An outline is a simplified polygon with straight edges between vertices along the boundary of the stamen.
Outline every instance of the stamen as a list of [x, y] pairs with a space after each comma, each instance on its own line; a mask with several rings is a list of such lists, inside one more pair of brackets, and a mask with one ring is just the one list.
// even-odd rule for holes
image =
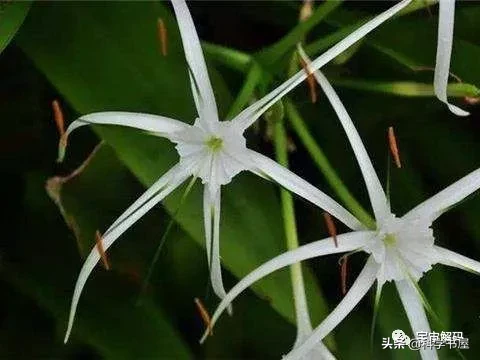
[[54, 100], [53, 102], [52, 100], [52, 106], [54, 118], [60, 138], [59, 143], [61, 149], [65, 149], [65, 148], [67, 144], [67, 137], [65, 132], [64, 119], [63, 111], [62, 110], [60, 104], [58, 100]]
[[110, 270], [110, 268], [108, 260], [105, 252], [104, 249], [102, 241], [102, 237], [99, 231], [97, 230], [95, 235], [96, 239], [96, 243], [97, 251], [98, 251], [105, 269], [108, 270]]
[[164, 22], [162, 18], [158, 18], [157, 23], [157, 34], [160, 44], [160, 46], [161, 52], [163, 56], [167, 56], [167, 44], [168, 46], [167, 40], [168, 42], [167, 34], [167, 30]]
[[325, 212], [324, 211], [323, 215], [330, 237], [332, 237], [336, 248], [337, 246], [338, 248], [337, 233], [337, 232], [335, 224], [333, 219], [329, 213]]
[[62, 110], [58, 101], [59, 100], [53, 100], [52, 102], [52, 106], [54, 118], [60, 137], [63, 137], [65, 133], [64, 120], [64, 118]]
[[311, 70], [308, 65], [304, 60], [300, 58], [300, 62], [303, 68], [307, 75], [307, 83], [309, 87], [309, 91], [311, 100], [312, 103], [316, 103], [317, 99], [316, 86], [316, 82]]
[[341, 257], [339, 261], [341, 267], [340, 271], [341, 279], [341, 287], [342, 295], [345, 295], [347, 291], [347, 283], [348, 263], [348, 255], [344, 255], [346, 256]]
[[401, 164], [399, 150], [396, 139], [393, 127], [391, 125], [388, 129], [388, 138], [390, 151], [392, 155], [397, 168], [402, 168]]
[[464, 97], [463, 99], [465, 103], [469, 104], [470, 105], [475, 105], [479, 103], [480, 103], [480, 97]]
[[210, 316], [208, 312], [204, 306], [199, 298], [194, 298], [194, 301], [198, 311], [204, 323], [208, 330], [210, 336], [213, 335], [213, 330]]
[[311, 0], [304, 0], [301, 8], [299, 14], [299, 20], [302, 22], [306, 20], [311, 16], [313, 11], [313, 7], [312, 5], [313, 1]]

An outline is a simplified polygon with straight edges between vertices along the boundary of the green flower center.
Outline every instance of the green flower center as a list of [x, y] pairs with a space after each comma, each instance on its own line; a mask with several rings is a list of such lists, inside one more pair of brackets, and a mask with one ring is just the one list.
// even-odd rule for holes
[[394, 235], [392, 234], [387, 234], [384, 239], [384, 242], [386, 246], [395, 246], [397, 241]]
[[214, 152], [216, 152], [220, 150], [222, 148], [223, 144], [223, 139], [216, 137], [212, 137], [206, 141], [206, 145]]

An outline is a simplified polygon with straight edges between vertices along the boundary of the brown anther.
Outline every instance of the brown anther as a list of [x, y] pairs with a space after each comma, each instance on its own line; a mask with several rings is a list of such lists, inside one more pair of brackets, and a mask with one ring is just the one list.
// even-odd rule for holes
[[465, 103], [469, 104], [470, 105], [475, 105], [479, 103], [480, 103], [480, 97], [464, 97], [463, 99]]
[[341, 258], [340, 257], [340, 262], [341, 270], [340, 268], [341, 282], [341, 287], [342, 295], [345, 295], [347, 291], [347, 283], [348, 263], [348, 256], [346, 255]]
[[55, 124], [56, 122], [57, 129], [62, 140], [63, 139], [64, 139], [65, 132], [64, 121], [64, 117], [63, 112], [57, 99], [52, 101], [52, 106], [54, 118]]
[[209, 314], [199, 298], [194, 298], [194, 301], [198, 311], [205, 325], [208, 330], [210, 336], [213, 335], [213, 329], [211, 323], [211, 319]]
[[399, 150], [396, 139], [393, 127], [391, 125], [388, 129], [388, 139], [390, 151], [397, 167], [397, 168], [401, 168], [401, 164]]
[[330, 237], [332, 237], [336, 248], [337, 246], [338, 248], [337, 233], [337, 232], [335, 224], [333, 219], [329, 213], [325, 212], [324, 211], [323, 215]]
[[311, 0], [304, 0], [299, 13], [299, 19], [301, 22], [305, 21], [312, 15], [313, 9], [313, 1]]
[[160, 44], [160, 49], [163, 56], [167, 56], [167, 47], [168, 43], [167, 34], [167, 30], [164, 22], [162, 18], [158, 18], [157, 21], [157, 34]]
[[110, 268], [108, 260], [103, 246], [102, 237], [99, 231], [97, 230], [95, 234], [97, 250], [102, 260], [103, 265], [106, 270], [110, 270]]
[[311, 100], [312, 103], [316, 103], [317, 99], [316, 86], [316, 82], [312, 72], [309, 68], [308, 64], [302, 59], [300, 57], [300, 62], [304, 70], [307, 74], [307, 83], [309, 87], [309, 91]]

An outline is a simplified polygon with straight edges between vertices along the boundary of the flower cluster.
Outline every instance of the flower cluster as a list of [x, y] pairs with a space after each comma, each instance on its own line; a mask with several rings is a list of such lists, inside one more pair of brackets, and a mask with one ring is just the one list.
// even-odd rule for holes
[[[299, 359], [308, 357], [330, 359], [334, 357], [322, 342], [323, 338], [340, 323], [377, 281], [378, 295], [384, 283], [391, 281], [395, 283], [413, 329], [417, 332], [430, 330], [416, 282], [438, 263], [470, 270], [480, 273], [480, 263], [435, 245], [432, 224], [443, 212], [480, 188], [480, 169], [476, 170], [400, 217], [394, 214], [363, 143], [347, 111], [327, 79], [319, 69], [408, 5], [411, 0], [404, 0], [367, 22], [314, 60], [310, 59], [299, 44], [298, 51], [310, 74], [302, 70], [228, 121], [220, 121], [214, 95], [199, 39], [191, 15], [184, 0], [171, 0], [179, 27], [189, 71], [192, 92], [198, 114], [192, 124], [158, 115], [122, 112], [100, 112], [83, 116], [70, 125], [60, 143], [59, 155], [63, 157], [68, 137], [74, 130], [85, 125], [100, 124], [132, 127], [156, 136], [163, 137], [174, 143], [179, 157], [178, 163], [165, 173], [106, 230], [101, 240], [103, 248], [107, 249], [132, 225], [190, 177], [200, 178], [205, 187], [203, 200], [205, 243], [213, 290], [222, 300], [211, 320], [212, 327], [225, 309], [229, 309], [234, 298], [259, 279], [283, 267], [311, 258], [335, 253], [364, 251], [368, 256], [366, 264], [354, 284], [340, 303], [316, 329], [306, 331], [286, 358]], [[356, 157], [363, 176], [375, 217], [375, 229], [368, 228], [358, 219], [329, 196], [289, 170], [267, 157], [246, 146], [245, 131], [275, 103], [312, 74], [325, 93], [338, 116]], [[308, 244], [280, 255], [255, 269], [227, 293], [222, 282], [220, 251], [221, 190], [241, 171], [248, 171], [272, 181], [326, 211], [347, 226], [352, 231], [338, 236], [338, 246], [329, 238]], [[463, 110], [448, 103], [446, 92], [453, 35], [454, 1], [441, 0], [434, 88], [436, 96], [456, 115], [469, 115]], [[82, 268], [75, 287], [65, 342], [71, 333], [76, 310], [84, 285], [100, 258], [99, 252], [93, 247]], [[422, 349], [421, 353], [424, 360], [437, 358], [435, 349]]]

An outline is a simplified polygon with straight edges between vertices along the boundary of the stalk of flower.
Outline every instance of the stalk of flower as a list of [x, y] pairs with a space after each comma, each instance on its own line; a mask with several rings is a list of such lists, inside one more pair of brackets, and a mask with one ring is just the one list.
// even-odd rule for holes
[[[333, 244], [332, 237], [314, 242], [282, 254], [265, 263], [250, 273], [235, 286], [231, 290], [219, 305], [211, 320], [213, 326], [227, 305], [244, 290], [260, 279], [277, 270], [303, 260], [326, 255], [347, 252], [365, 252], [369, 255], [366, 264], [348, 292], [338, 305], [313, 332], [301, 347], [294, 348], [284, 359], [300, 359], [312, 349], [348, 315], [377, 281], [377, 298], [385, 282], [394, 281], [413, 331], [416, 333], [421, 331], [430, 332], [430, 328], [417, 282], [436, 264], [441, 264], [480, 274], [480, 262], [436, 245], [431, 226], [438, 217], [453, 206], [480, 189], [480, 167], [445, 189], [417, 206], [401, 217], [396, 217], [390, 209], [390, 205], [362, 141], [352, 121], [340, 99], [324, 75], [319, 71], [314, 71], [315, 77], [330, 101], [345, 131], [354, 152], [365, 182], [372, 207], [375, 215], [376, 229], [371, 231], [359, 230], [337, 236], [338, 240], [338, 248]], [[420, 349], [421, 359], [438, 359], [436, 349]], [[311, 62], [300, 47], [299, 52], [306, 62]]]
[[[297, 332], [295, 341], [293, 348], [300, 347], [310, 335], [313, 329], [311, 323], [309, 310], [305, 291], [305, 287], [301, 264], [297, 263], [290, 266], [290, 276], [292, 284], [293, 295]], [[282, 211], [286, 241], [288, 250], [292, 250], [298, 248], [299, 244], [298, 240], [296, 220], [293, 197], [287, 190], [281, 188], [281, 195]], [[274, 137], [276, 160], [282, 165], [288, 167], [287, 137], [283, 121], [283, 119], [268, 119], [273, 122], [274, 130]], [[304, 358], [304, 360], [313, 359], [336, 359], [321, 340]]]
[[[72, 123], [60, 140], [59, 151], [59, 160], [63, 158], [68, 137], [75, 129], [87, 125], [117, 125], [135, 128], [155, 136], [164, 137], [175, 143], [180, 158], [179, 162], [163, 175], [106, 230], [102, 238], [102, 244], [105, 251], [132, 225], [191, 176], [201, 178], [204, 185], [204, 221], [207, 255], [214, 292], [222, 299], [225, 295], [221, 274], [219, 237], [220, 219], [221, 187], [229, 183], [240, 172], [247, 170], [273, 181], [330, 213], [351, 229], [362, 229], [362, 224], [349, 212], [327, 195], [269, 158], [247, 148], [243, 133], [251, 125], [272, 105], [306, 78], [306, 73], [302, 70], [279, 86], [266, 96], [244, 110], [231, 121], [219, 121], [214, 93], [209, 78], [199, 39], [185, 1], [175, 0], [172, 4], [178, 23], [189, 70], [192, 93], [199, 116], [192, 125], [167, 117], [140, 113], [118, 112], [102, 112], [85, 115]], [[316, 59], [310, 66], [315, 69], [320, 68], [347, 48], [406, 6], [412, 0], [403, 0], [356, 30]], [[65, 341], [67, 341], [71, 331], [79, 299], [84, 286], [90, 274], [100, 258], [98, 251], [93, 247], [81, 270], [74, 291]]]
[[448, 80], [450, 73], [450, 64], [453, 40], [454, 23], [455, 13], [455, 0], [439, 0], [439, 11], [438, 34], [436, 59], [436, 63], [434, 77], [434, 91], [437, 98], [446, 104], [450, 110], [450, 111], [459, 116], [468, 116], [469, 113], [458, 107], [448, 102], [447, 93]]

